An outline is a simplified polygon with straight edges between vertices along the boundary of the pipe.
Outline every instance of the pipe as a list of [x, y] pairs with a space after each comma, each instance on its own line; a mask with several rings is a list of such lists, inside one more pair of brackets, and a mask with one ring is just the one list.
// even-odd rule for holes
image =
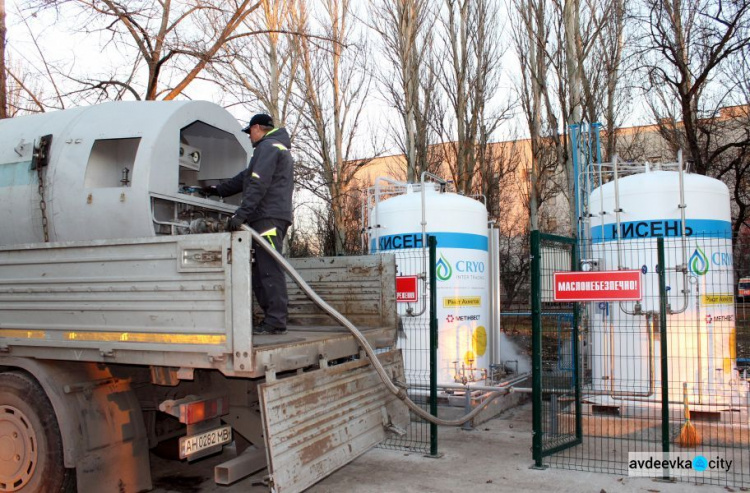
[[367, 204], [369, 197], [366, 195], [363, 199], [361, 205], [360, 211], [361, 217], [361, 228], [362, 228], [360, 233], [361, 237], [361, 251], [369, 253], [369, 246], [367, 240], [366, 217]]
[[[427, 309], [427, 298], [428, 294], [427, 284], [426, 241], [424, 211], [424, 195], [423, 193], [422, 208], [423, 221], [422, 234], [422, 255], [423, 261], [422, 270], [422, 274], [418, 276], [422, 283], [422, 308], [420, 312], [414, 313], [411, 308], [407, 309], [405, 315], [409, 317], [418, 317], [425, 313]], [[383, 181], [397, 187], [405, 187], [404, 183], [390, 178], [381, 176], [375, 179], [374, 193], [375, 225], [374, 229], [376, 230], [375, 239], [376, 248], [374, 253], [380, 253], [379, 244], [380, 233], [379, 214], [379, 207], [381, 191], [379, 182]], [[407, 183], [406, 188], [407, 190], [412, 186]], [[424, 172], [421, 179], [424, 179], [425, 174]], [[421, 187], [424, 188], [424, 183]]]
[[687, 279], [688, 273], [687, 258], [686, 235], [686, 214], [685, 212], [686, 206], [684, 194], [684, 176], [682, 151], [680, 148], [677, 155], [679, 174], [679, 184], [680, 202], [678, 206], [681, 213], [681, 228], [682, 226], [681, 237], [682, 263], [681, 270], [683, 274], [683, 307], [675, 311], [670, 310], [669, 314], [679, 314], [685, 312], [688, 307], [688, 300]]
[[[482, 385], [470, 383], [465, 384], [455, 383], [438, 383], [437, 386], [440, 389], [492, 392], [498, 391], [507, 388], [531, 378], [531, 373], [527, 372], [504, 381], [495, 385]], [[410, 387], [421, 389], [429, 389], [429, 384], [415, 384]]]
[[[619, 197], [619, 179], [618, 156], [616, 153], [613, 157], [614, 185], [615, 191], [615, 202], [616, 224], [616, 232], [617, 264], [618, 262], [617, 270], [622, 270], [623, 268], [622, 263], [621, 230], [621, 217], [620, 215], [623, 211], [620, 206]], [[622, 302], [618, 302], [618, 306], [621, 311], [626, 314], [632, 316], [638, 315], [638, 311], [636, 308], [631, 312], [625, 309]]]
[[502, 304], [501, 297], [501, 285], [500, 278], [501, 270], [499, 254], [499, 230], [493, 226], [489, 230], [490, 246], [490, 268], [491, 276], [490, 280], [491, 294], [491, 312], [490, 316], [491, 324], [490, 339], [489, 343], [491, 348], [490, 360], [491, 364], [496, 364], [500, 362], [500, 358], [502, 353], [500, 333], [502, 327], [501, 308]]
[[375, 222], [376, 238], [375, 236], [376, 244], [376, 251], [379, 252], [380, 225], [379, 224], [379, 210], [377, 206], [380, 200], [380, 182], [384, 181], [393, 185], [400, 186], [402, 185], [402, 183], [387, 177], [381, 177], [376, 178], [374, 187], [375, 191]]
[[648, 338], [648, 357], [649, 379], [649, 387], [647, 392], [639, 392], [615, 391], [614, 360], [615, 347], [614, 344], [614, 332], [612, 324], [610, 324], [611, 363], [610, 388], [610, 397], [615, 400], [635, 400], [633, 399], [623, 399], [623, 397], [649, 397], [654, 394], [655, 388], [654, 351], [653, 321], [655, 318], [655, 313], [645, 313]]
[[459, 426], [471, 420], [476, 416], [496, 398], [507, 395], [507, 392], [501, 391], [492, 392], [471, 412], [456, 420], [446, 420], [431, 415], [410, 399], [407, 394], [406, 389], [398, 386], [392, 381], [365, 337], [351, 322], [317, 295], [276, 249], [272, 248], [258, 233], [247, 225], [243, 225], [242, 230], [249, 232], [255, 244], [259, 245], [273, 257], [314, 303], [350, 331], [368, 357], [374, 369], [386, 387], [388, 391], [404, 402], [409, 409], [420, 418], [435, 424], [445, 426]]
[[616, 233], [617, 239], [616, 243], [617, 247], [618, 270], [622, 269], [621, 237], [621, 217], [620, 215], [622, 211], [619, 201], [619, 185], [618, 162], [618, 156], [616, 153], [613, 157], [614, 177], [615, 199], [616, 227]]
[[698, 404], [702, 404], [702, 389], [703, 385], [702, 378], [702, 352], [701, 327], [701, 316], [700, 293], [700, 287], [696, 278], [691, 277], [690, 280], [696, 284], [696, 298], [695, 302], [696, 310], [696, 318], [695, 316], [696, 323], [697, 345], [698, 379]]
[[425, 193], [426, 185], [425, 178], [428, 176], [434, 178], [437, 182], [441, 184], [441, 189], [448, 183], [438, 176], [425, 171], [421, 174], [420, 182], [421, 206], [421, 211], [422, 219], [421, 223], [422, 237], [422, 274], [421, 278], [423, 283], [423, 297], [422, 310], [418, 313], [411, 313], [407, 310], [407, 315], [411, 317], [418, 317], [425, 313], [427, 309], [427, 241], [426, 226], [426, 198]]

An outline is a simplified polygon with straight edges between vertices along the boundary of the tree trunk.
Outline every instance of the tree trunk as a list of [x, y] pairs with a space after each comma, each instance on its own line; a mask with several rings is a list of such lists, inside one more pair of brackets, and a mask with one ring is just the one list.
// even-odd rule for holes
[[5, 0], [0, 0], [0, 119], [7, 118], [8, 116], [7, 91], [6, 68], [5, 54], [6, 38], [6, 17]]

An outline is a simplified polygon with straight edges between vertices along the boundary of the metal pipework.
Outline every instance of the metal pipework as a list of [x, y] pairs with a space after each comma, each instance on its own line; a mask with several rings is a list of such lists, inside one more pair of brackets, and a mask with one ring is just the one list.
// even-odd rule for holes
[[688, 287], [687, 278], [688, 274], [686, 236], [686, 215], [685, 210], [687, 206], [685, 202], [684, 191], [684, 170], [682, 149], [678, 149], [677, 161], [679, 172], [679, 184], [680, 202], [678, 206], [681, 214], [681, 226], [682, 228], [681, 235], [682, 265], [680, 270], [683, 274], [683, 307], [675, 311], [670, 310], [669, 314], [679, 314], [685, 312], [688, 307]]
[[[619, 195], [619, 178], [618, 155], [614, 154], [612, 163], [614, 175], [615, 201], [616, 227], [616, 242], [618, 270], [623, 270], [621, 239], [621, 214], [623, 211], [620, 206]], [[633, 316], [640, 314], [640, 305], [637, 303], [632, 312], [630, 312], [624, 307], [622, 302], [618, 302], [619, 310], [626, 314]]]
[[623, 212], [620, 206], [619, 199], [619, 185], [618, 162], [618, 155], [614, 154], [613, 159], [614, 177], [615, 199], [616, 228], [617, 241], [616, 242], [617, 248], [618, 270], [622, 270], [621, 235], [621, 218], [620, 214]]
[[401, 186], [402, 184], [395, 180], [391, 179], [387, 177], [378, 177], [375, 181], [374, 189], [375, 197], [375, 213], [376, 245], [379, 245], [380, 232], [379, 217], [379, 211], [377, 205], [380, 199], [380, 182], [384, 181], [392, 185]]
[[425, 191], [426, 185], [425, 178], [429, 176], [441, 184], [443, 190], [447, 182], [438, 176], [425, 171], [421, 174], [420, 183], [422, 222], [421, 220], [422, 238], [422, 275], [419, 276], [423, 284], [422, 295], [423, 300], [422, 305], [422, 310], [418, 313], [414, 313], [407, 310], [407, 315], [411, 317], [418, 317], [425, 313], [427, 309], [427, 255], [426, 214], [426, 204]]
[[624, 397], [649, 397], [653, 395], [655, 390], [655, 377], [654, 362], [653, 358], [654, 354], [654, 345], [653, 326], [656, 316], [656, 312], [646, 312], [645, 316], [648, 339], [648, 357], [649, 383], [648, 392], [615, 391], [614, 361], [615, 357], [614, 330], [613, 324], [610, 324], [610, 391], [609, 396], [616, 400], [638, 400], [636, 399], [624, 399]]
[[[420, 316], [426, 312], [428, 303], [427, 302], [427, 255], [426, 251], [427, 247], [427, 241], [425, 231], [425, 216], [424, 179], [426, 175], [434, 177], [444, 185], [445, 181], [434, 175], [424, 172], [422, 175], [422, 238], [422, 272], [418, 277], [422, 283], [422, 308], [418, 313], [414, 313], [413, 308], [407, 308], [405, 315], [409, 317], [416, 317]], [[404, 187], [404, 183], [392, 179], [387, 177], [378, 177], [375, 181], [374, 193], [375, 223], [375, 228], [376, 232], [375, 239], [376, 245], [379, 245], [380, 233], [379, 212], [380, 194], [381, 196], [380, 182], [384, 181], [396, 187]], [[413, 185], [406, 184], [406, 191]], [[362, 210], [363, 217], [365, 212]]]
[[446, 420], [433, 416], [411, 400], [407, 394], [406, 389], [391, 381], [390, 377], [380, 362], [376, 354], [363, 334], [347, 319], [343, 315], [317, 295], [280, 253], [267, 242], [255, 230], [244, 224], [242, 230], [249, 232], [255, 245], [260, 247], [267, 251], [314, 303], [350, 331], [366, 354], [373, 367], [388, 391], [404, 402], [407, 407], [415, 414], [426, 421], [443, 426], [460, 426], [471, 420], [477, 415], [495, 399], [508, 394], [503, 390], [492, 392], [471, 412], [456, 420]]
[[[531, 373], [527, 372], [495, 385], [481, 385], [470, 383], [465, 384], [453, 383], [438, 383], [437, 387], [441, 389], [446, 389], [472, 391], [492, 392], [512, 387], [516, 384], [525, 381], [531, 377]], [[411, 387], [422, 389], [428, 389], [430, 385], [424, 384], [415, 384]]]

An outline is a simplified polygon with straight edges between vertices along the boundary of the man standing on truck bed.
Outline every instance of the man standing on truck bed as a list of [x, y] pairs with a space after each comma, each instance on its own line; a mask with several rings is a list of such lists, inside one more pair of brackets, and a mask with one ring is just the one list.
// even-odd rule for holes
[[[234, 177], [218, 185], [204, 188], [204, 194], [225, 197], [242, 192], [242, 202], [229, 222], [229, 229], [236, 232], [245, 222], [268, 241], [277, 251], [281, 251], [283, 239], [292, 220], [293, 164], [290, 138], [285, 128], [275, 128], [272, 118], [266, 114], [255, 114], [243, 132], [249, 134], [254, 150], [249, 166]], [[288, 311], [288, 300], [285, 276], [281, 266], [262, 248], [258, 246], [255, 250], [255, 259], [252, 270], [252, 285], [254, 294], [264, 313], [264, 320], [253, 329], [253, 334], [286, 334]]]

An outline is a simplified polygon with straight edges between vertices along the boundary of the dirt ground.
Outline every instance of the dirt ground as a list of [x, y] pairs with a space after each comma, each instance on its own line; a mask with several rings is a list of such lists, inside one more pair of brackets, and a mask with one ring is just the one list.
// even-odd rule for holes
[[[381, 449], [373, 449], [309, 489], [308, 493], [381, 493], [398, 492], [443, 493], [466, 492], [476, 493], [538, 491], [609, 493], [607, 492], [698, 492], [703, 493], [745, 491], [749, 488], [731, 488], [708, 485], [696, 485], [684, 482], [670, 483], [644, 478], [633, 478], [597, 473], [555, 469], [537, 470], [531, 468], [531, 404], [525, 404], [509, 411], [471, 431], [454, 428], [440, 428], [439, 450], [443, 455], [439, 458], [426, 458], [419, 454]], [[213, 483], [213, 465], [227, 459], [213, 457], [190, 467], [178, 462], [155, 461], [153, 469], [160, 472], [154, 479], [155, 492], [201, 493], [205, 492], [256, 493], [267, 491], [266, 487], [253, 485], [251, 477], [229, 486], [218, 486]]]

